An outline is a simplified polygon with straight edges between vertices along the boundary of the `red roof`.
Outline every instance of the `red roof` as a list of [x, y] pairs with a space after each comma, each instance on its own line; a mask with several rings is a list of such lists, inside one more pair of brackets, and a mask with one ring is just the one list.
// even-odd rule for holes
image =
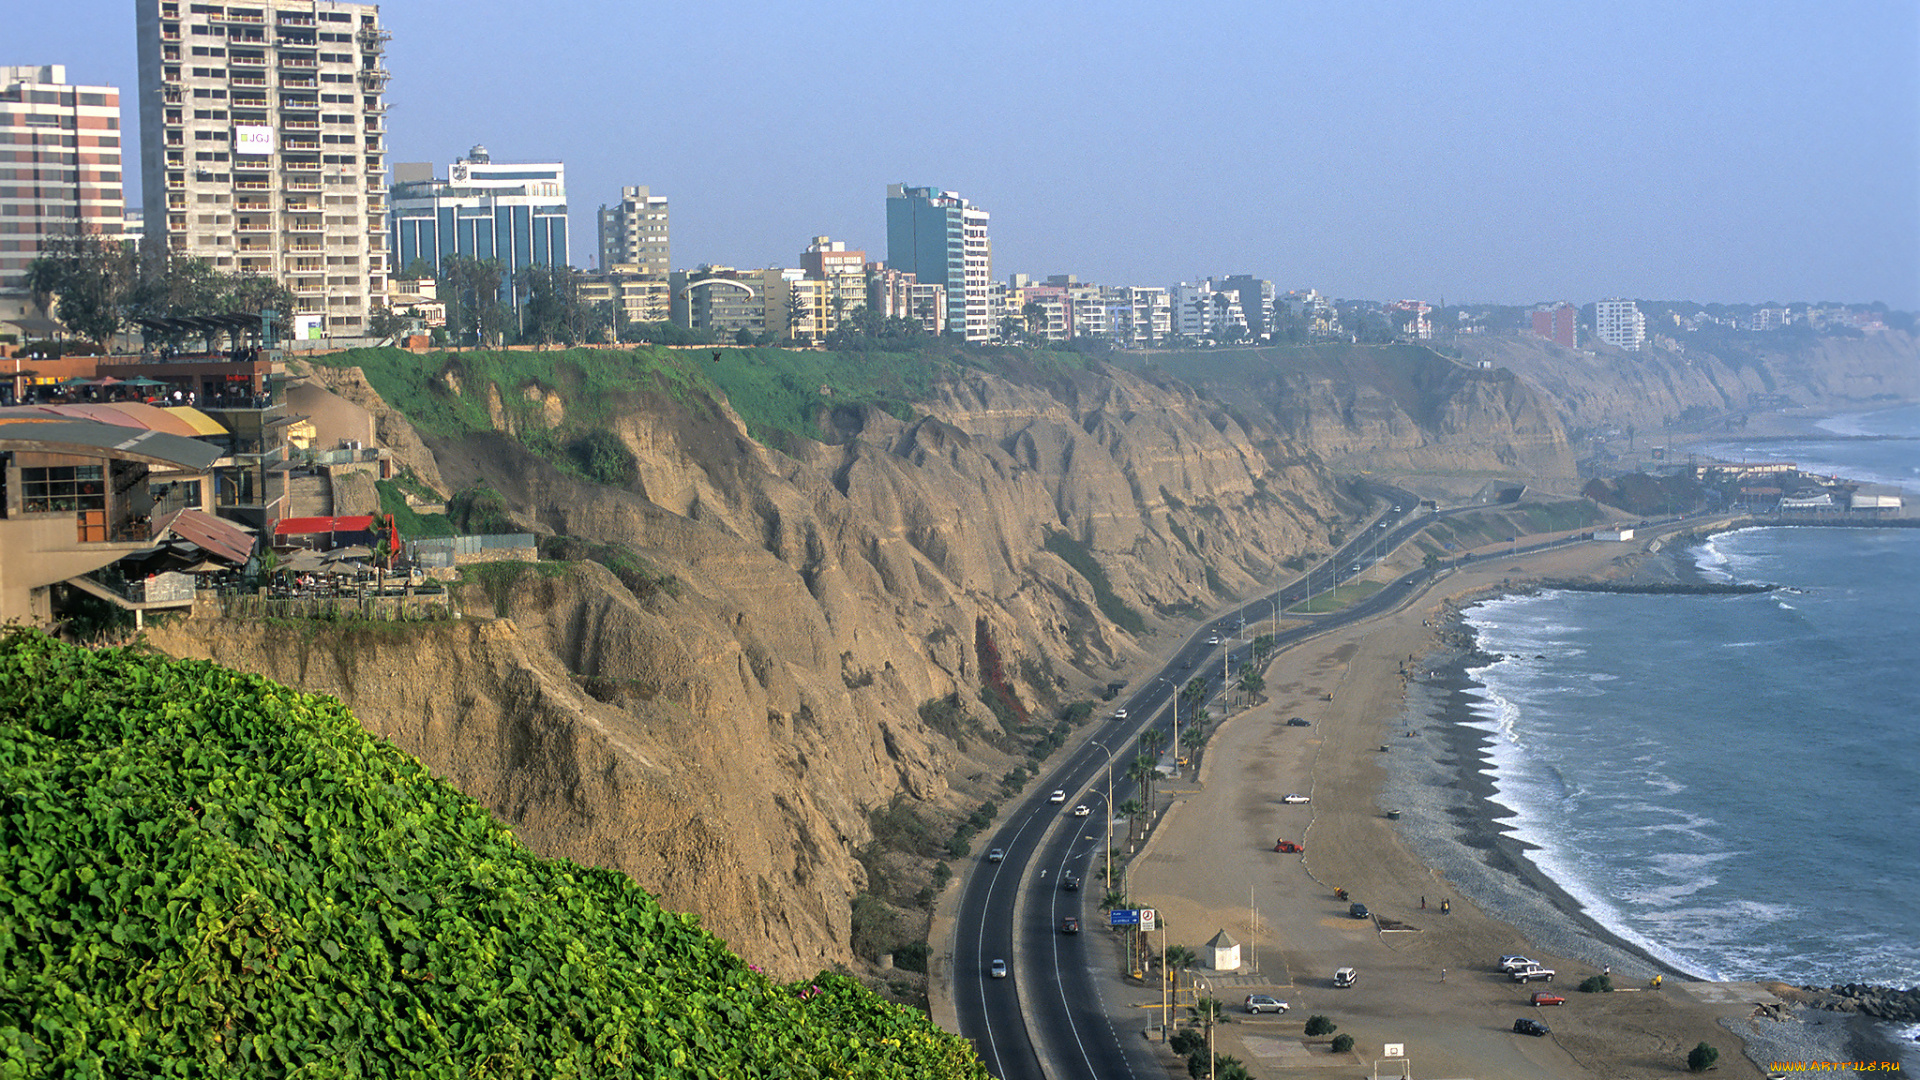
[[275, 536], [304, 535], [339, 532], [373, 532], [374, 515], [358, 515], [353, 516], [284, 518], [275, 524], [274, 531]]

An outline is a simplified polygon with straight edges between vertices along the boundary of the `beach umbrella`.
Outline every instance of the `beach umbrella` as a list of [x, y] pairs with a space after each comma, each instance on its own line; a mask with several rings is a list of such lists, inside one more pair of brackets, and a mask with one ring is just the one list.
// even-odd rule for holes
[[343, 562], [351, 559], [368, 558], [372, 556], [371, 550], [362, 545], [354, 545], [333, 550], [327, 553], [326, 560], [332, 562]]

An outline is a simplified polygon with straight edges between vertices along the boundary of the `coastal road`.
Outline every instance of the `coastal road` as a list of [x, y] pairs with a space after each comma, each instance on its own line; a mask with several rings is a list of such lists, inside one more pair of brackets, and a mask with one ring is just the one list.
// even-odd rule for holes
[[[1196, 672], [1210, 673], [1213, 654], [1232, 655], [1235, 635], [1288, 602], [1278, 594], [1251, 601], [1198, 627], [1160, 671], [1141, 681], [1139, 691], [1115, 704], [1128, 712], [1126, 720], [1101, 719], [1107, 730], [1079, 746], [1009, 814], [1002, 827], [982, 843], [983, 850], [1001, 849], [1002, 862], [979, 861], [967, 878], [957, 912], [952, 969], [959, 1031], [973, 1042], [991, 1074], [1004, 1080], [1158, 1076], [1164, 1071], [1138, 1035], [1127, 1032], [1127, 1005], [1103, 1000], [1112, 983], [1092, 936], [1099, 929], [1101, 879], [1090, 871], [1104, 844], [1112, 808], [1137, 794], [1132, 783], [1117, 775], [1142, 730], [1164, 721], [1175, 690]], [[1418, 504], [1412, 493], [1384, 488], [1390, 510], [1322, 564], [1332, 573], [1368, 551], [1404, 542], [1433, 514], [1410, 523]], [[1400, 604], [1427, 575], [1423, 572], [1397, 580], [1359, 603], [1276, 635], [1276, 649]], [[1062, 934], [1059, 920], [1077, 914], [1086, 930], [1079, 935]], [[1008, 977], [991, 977], [993, 960], [1007, 961]], [[1060, 887], [1068, 874], [1087, 884], [1076, 891]], [[1303, 578], [1281, 592], [1305, 595]], [[1083, 802], [1092, 810], [1084, 819], [1070, 813]], [[1054, 789], [1065, 791], [1064, 802], [1049, 801]]]

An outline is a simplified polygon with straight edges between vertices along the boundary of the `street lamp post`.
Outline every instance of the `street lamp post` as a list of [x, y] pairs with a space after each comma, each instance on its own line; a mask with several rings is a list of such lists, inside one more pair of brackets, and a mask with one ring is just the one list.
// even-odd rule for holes
[[1205, 998], [1196, 995], [1196, 1006], [1200, 1008], [1205, 1025], [1207, 1041], [1208, 1074], [1209, 1080], [1213, 1080], [1214, 1074], [1213, 1032], [1214, 1016], [1214, 1003], [1212, 998], [1210, 982], [1202, 977], [1195, 975], [1190, 977], [1190, 981], [1205, 989]]

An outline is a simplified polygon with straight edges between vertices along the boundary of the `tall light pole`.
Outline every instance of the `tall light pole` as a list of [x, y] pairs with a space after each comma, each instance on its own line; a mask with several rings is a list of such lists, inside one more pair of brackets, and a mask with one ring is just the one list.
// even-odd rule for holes
[[1205, 999], [1196, 994], [1196, 1006], [1200, 1009], [1205, 1024], [1207, 1039], [1208, 1072], [1209, 1080], [1213, 1080], [1214, 1074], [1213, 1030], [1214, 1016], [1214, 1004], [1212, 1000], [1210, 981], [1196, 975], [1191, 977], [1191, 981], [1203, 988], [1206, 993]]

